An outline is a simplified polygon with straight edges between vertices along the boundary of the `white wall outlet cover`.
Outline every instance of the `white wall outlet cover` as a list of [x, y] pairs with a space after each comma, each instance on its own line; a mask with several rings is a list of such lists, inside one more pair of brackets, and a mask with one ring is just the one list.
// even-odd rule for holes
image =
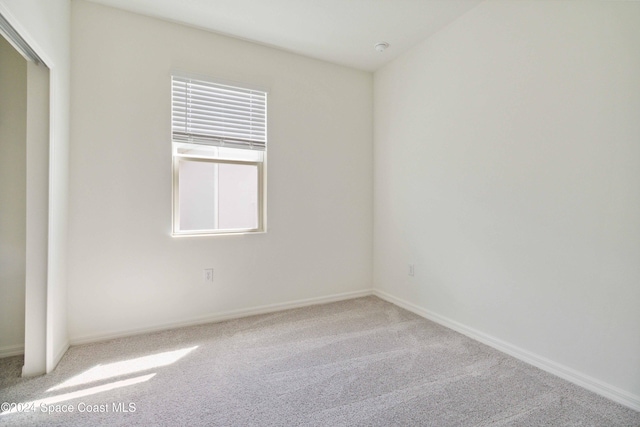
[[213, 279], [214, 275], [213, 276], [214, 271], [213, 268], [207, 268], [209, 269], [204, 269], [204, 279], [205, 283], [213, 283]]

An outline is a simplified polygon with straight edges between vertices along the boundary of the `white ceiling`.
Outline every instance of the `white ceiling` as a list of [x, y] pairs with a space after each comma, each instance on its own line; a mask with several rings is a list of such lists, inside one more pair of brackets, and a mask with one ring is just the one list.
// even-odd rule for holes
[[[328, 61], [369, 71], [376, 70], [411, 47], [435, 33], [478, 4], [482, 0], [89, 0], [102, 4], [150, 16], [181, 23]], [[382, 53], [376, 51], [373, 46], [380, 41], [388, 42], [391, 46]]]

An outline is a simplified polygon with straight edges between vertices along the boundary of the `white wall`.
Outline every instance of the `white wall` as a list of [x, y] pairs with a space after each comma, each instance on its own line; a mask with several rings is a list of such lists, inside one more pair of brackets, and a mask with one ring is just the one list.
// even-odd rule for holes
[[[374, 288], [427, 312], [498, 339], [554, 365], [572, 368], [575, 375], [610, 390], [628, 404], [640, 405], [640, 38], [640, 2], [585, 2], [488, 1], [374, 74], [374, 147]], [[407, 264], [415, 262], [415, 278], [407, 277]]]
[[[371, 74], [198, 30], [81, 1], [72, 2], [72, 99], [69, 297], [69, 324], [71, 340], [75, 342], [202, 318], [224, 312], [370, 289], [372, 269], [372, 78]], [[264, 234], [189, 238], [171, 238], [170, 74], [175, 69], [269, 88], [268, 232]], [[214, 267], [215, 284], [203, 284], [203, 268]]]
[[[49, 211], [42, 214], [49, 217], [48, 232], [47, 265], [32, 266], [34, 276], [46, 275], [46, 283], [39, 282], [32, 287], [27, 286], [25, 367], [23, 373], [30, 375], [52, 370], [67, 347], [66, 289], [67, 221], [69, 101], [69, 16], [69, 0], [0, 0], [0, 11], [45, 61], [51, 69], [50, 80], [50, 131], [49, 194], [38, 194], [40, 200], [48, 199]], [[31, 268], [27, 261], [27, 274]], [[44, 354], [47, 360], [41, 360]]]
[[21, 354], [24, 350], [25, 302], [26, 203], [26, 119], [27, 97], [27, 62], [4, 38], [0, 36], [0, 135], [0, 357]]

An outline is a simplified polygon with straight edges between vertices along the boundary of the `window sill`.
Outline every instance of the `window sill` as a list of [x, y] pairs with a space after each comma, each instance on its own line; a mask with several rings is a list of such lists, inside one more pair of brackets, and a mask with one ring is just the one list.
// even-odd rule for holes
[[171, 233], [171, 237], [176, 238], [189, 238], [208, 237], [212, 237], [231, 236], [246, 235], [265, 234], [268, 232], [265, 230], [263, 231], [237, 231], [214, 233], [207, 232], [199, 233]]

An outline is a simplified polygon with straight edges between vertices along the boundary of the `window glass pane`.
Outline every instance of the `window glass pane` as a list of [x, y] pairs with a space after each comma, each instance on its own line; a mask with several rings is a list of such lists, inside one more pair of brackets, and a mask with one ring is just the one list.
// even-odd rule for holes
[[254, 164], [236, 164], [180, 159], [179, 164], [178, 196], [179, 210], [179, 231], [223, 230], [244, 229], [257, 229], [259, 224], [259, 167]]
[[219, 210], [218, 215], [218, 227], [221, 229], [258, 229], [258, 165], [232, 164], [220, 163], [218, 173], [218, 206]]
[[179, 162], [179, 207], [180, 217], [179, 226], [181, 231], [192, 230], [204, 230], [216, 228], [216, 180], [217, 164], [212, 162], [192, 161], [181, 159]]

